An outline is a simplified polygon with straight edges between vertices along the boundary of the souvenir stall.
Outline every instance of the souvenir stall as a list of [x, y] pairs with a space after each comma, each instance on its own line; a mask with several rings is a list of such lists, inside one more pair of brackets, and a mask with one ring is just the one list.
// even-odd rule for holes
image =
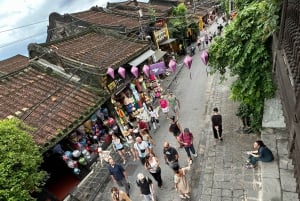
[[162, 90], [158, 81], [154, 75], [150, 73], [150, 66], [144, 65], [141, 72], [138, 72], [138, 68], [134, 67], [131, 68], [131, 72], [135, 77], [121, 92], [114, 94], [111, 98], [111, 102], [116, 112], [118, 117], [116, 120], [121, 126], [122, 131], [126, 128], [130, 128], [135, 127], [135, 121], [137, 117], [141, 117], [147, 111], [147, 107], [153, 103], [155, 99], [160, 97]]

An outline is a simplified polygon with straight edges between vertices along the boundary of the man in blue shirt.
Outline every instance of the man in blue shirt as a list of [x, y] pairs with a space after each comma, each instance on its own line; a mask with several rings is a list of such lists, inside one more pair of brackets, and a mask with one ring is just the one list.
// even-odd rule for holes
[[125, 190], [128, 196], [129, 196], [129, 191], [130, 187], [128, 182], [127, 181], [128, 176], [126, 172], [122, 166], [118, 164], [117, 165], [111, 157], [108, 162], [109, 162], [109, 166], [108, 169], [110, 174], [113, 181], [117, 183], [119, 187], [125, 187]]

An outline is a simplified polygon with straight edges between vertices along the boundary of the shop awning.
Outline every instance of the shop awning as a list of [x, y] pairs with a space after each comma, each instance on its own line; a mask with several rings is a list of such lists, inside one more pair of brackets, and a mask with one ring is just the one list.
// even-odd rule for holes
[[175, 38], [169, 38], [171, 39], [166, 39], [168, 40], [164, 41], [158, 45], [163, 45], [168, 44], [176, 40]]
[[132, 66], [136, 66], [140, 64], [150, 57], [155, 53], [153, 50], [148, 50], [133, 60], [128, 63]]
[[156, 62], [163, 57], [166, 53], [165, 51], [157, 50], [156, 50], [153, 56], [154, 63], [155, 62]]

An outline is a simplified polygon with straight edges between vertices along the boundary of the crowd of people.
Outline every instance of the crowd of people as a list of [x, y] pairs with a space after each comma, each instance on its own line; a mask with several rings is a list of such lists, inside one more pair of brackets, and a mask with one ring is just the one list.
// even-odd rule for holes
[[[156, 196], [154, 190], [154, 182], [157, 183], [158, 188], [162, 188], [164, 184], [161, 167], [162, 161], [159, 160], [156, 153], [162, 151], [164, 163], [168, 166], [173, 173], [173, 177], [174, 189], [178, 194], [181, 199], [189, 199], [191, 191], [190, 180], [188, 180], [186, 174], [190, 170], [194, 160], [198, 155], [194, 145], [194, 138], [193, 134], [189, 128], [183, 128], [179, 121], [180, 102], [173, 92], [168, 91], [167, 95], [161, 95], [159, 101], [159, 108], [163, 114], [164, 118], [169, 122], [169, 133], [174, 136], [179, 146], [175, 147], [171, 146], [169, 142], [165, 141], [162, 148], [157, 147], [150, 133], [150, 129], [158, 129], [160, 125], [159, 112], [150, 105], [145, 109], [147, 118], [143, 117], [137, 118], [137, 124], [135, 128], [124, 130], [123, 134], [126, 140], [124, 143], [114, 135], [112, 142], [115, 150], [119, 155], [122, 160], [124, 165], [126, 164], [126, 154], [134, 161], [139, 160], [146, 172], [138, 172], [135, 184], [128, 182], [128, 175], [124, 167], [120, 164], [115, 163], [114, 159], [107, 153], [101, 150], [99, 153], [101, 164], [105, 161], [108, 163], [108, 170], [111, 177], [118, 187], [114, 186], [111, 190], [111, 197], [113, 201], [131, 201], [130, 194], [130, 188], [135, 187], [139, 189], [144, 201], [156, 201]], [[260, 139], [254, 143], [254, 151], [246, 152], [249, 156], [246, 162], [246, 168], [255, 168], [257, 165], [257, 161], [269, 162], [274, 160], [273, 154], [264, 144]], [[223, 137], [222, 116], [219, 112], [219, 110], [216, 106], [211, 117], [212, 133], [217, 142], [223, 143]], [[199, 50], [204, 49], [212, 41], [213, 33], [205, 31], [203, 36], [198, 38], [197, 43]], [[186, 165], [179, 164], [179, 157], [178, 149], [185, 149], [186, 155]], [[223, 27], [218, 26], [220, 34]], [[124, 189], [124, 191], [118, 188]]]

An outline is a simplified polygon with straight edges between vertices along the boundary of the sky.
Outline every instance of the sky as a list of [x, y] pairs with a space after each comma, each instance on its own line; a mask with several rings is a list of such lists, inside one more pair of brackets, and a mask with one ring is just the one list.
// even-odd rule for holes
[[47, 27], [49, 23], [48, 17], [52, 12], [56, 12], [60, 14], [72, 13], [87, 10], [93, 6], [106, 7], [107, 2], [115, 2], [126, 1], [124, 0], [0, 0], [0, 61], [18, 54], [28, 56], [27, 46], [31, 43], [43, 43], [46, 41], [47, 33]]

